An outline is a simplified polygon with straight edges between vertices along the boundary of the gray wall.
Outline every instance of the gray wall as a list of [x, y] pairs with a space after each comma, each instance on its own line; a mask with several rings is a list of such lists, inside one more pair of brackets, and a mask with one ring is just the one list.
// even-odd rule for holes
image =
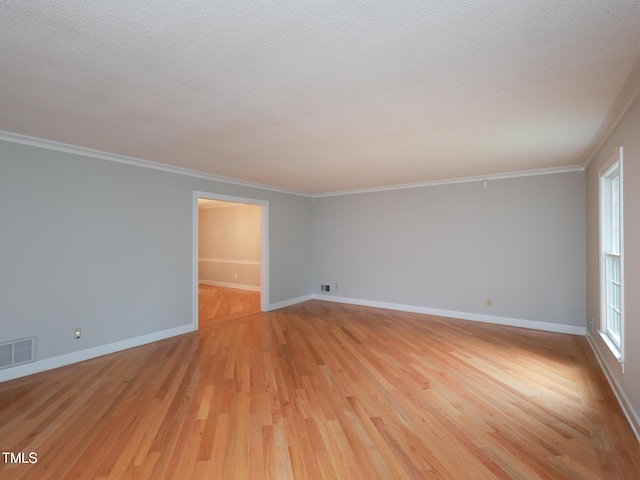
[[[591, 332], [594, 343], [609, 371], [621, 388], [635, 412], [636, 427], [640, 433], [640, 420], [637, 416], [640, 411], [640, 335], [640, 299], [636, 290], [640, 284], [640, 115], [640, 101], [638, 99], [587, 169], [587, 314], [593, 321]], [[624, 146], [623, 168], [624, 172], [624, 223], [625, 315], [626, 374], [623, 374], [620, 365], [608, 349], [597, 332], [601, 322], [600, 297], [599, 244], [599, 172], [602, 167], [611, 157], [618, 146]]]
[[[193, 318], [192, 266], [193, 190], [259, 199], [269, 200], [270, 304], [277, 303], [309, 294], [311, 273], [311, 198], [246, 187], [0, 141], [0, 342], [37, 335], [37, 361], [190, 324]], [[82, 326], [83, 339], [73, 340], [73, 329]]]
[[[0, 141], [0, 341], [36, 335], [38, 360], [187, 325], [192, 321], [192, 214], [194, 190], [269, 201], [270, 305], [318, 293], [320, 283], [340, 284], [340, 290], [330, 293], [343, 297], [578, 326], [585, 326], [585, 236], [584, 173], [535, 176], [491, 181], [486, 190], [477, 182], [319, 198], [315, 199], [218, 182]], [[78, 342], [71, 337], [75, 326], [83, 327], [83, 338]], [[487, 298], [493, 298], [493, 307], [484, 305]]]
[[[585, 327], [585, 229], [584, 172], [577, 172], [489, 181], [487, 190], [478, 182], [315, 198], [313, 204], [313, 293], [320, 293], [320, 284], [341, 285], [339, 290], [332, 289], [331, 295], [366, 300]], [[486, 307], [487, 298], [493, 299], [493, 306]]]

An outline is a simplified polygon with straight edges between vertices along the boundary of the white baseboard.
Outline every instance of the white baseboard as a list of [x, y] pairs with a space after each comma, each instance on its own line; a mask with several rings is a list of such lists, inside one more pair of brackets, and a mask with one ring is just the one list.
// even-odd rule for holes
[[619, 383], [614, 373], [612, 372], [601, 351], [598, 347], [597, 341], [589, 331], [586, 336], [589, 344], [598, 362], [600, 367], [613, 391], [615, 396], [639, 443], [640, 443], [640, 417], [631, 403], [622, 387]]
[[269, 305], [269, 311], [270, 311], [286, 307], [307, 301], [312, 300], [314, 296], [310, 295], [307, 295], [299, 297], [279, 302]]
[[80, 362], [120, 351], [176, 336], [192, 332], [194, 331], [194, 326], [190, 324], [116, 342], [67, 354], [45, 359], [8, 369], [0, 370], [0, 382], [11, 380]]
[[584, 336], [586, 333], [586, 327], [582, 327], [512, 318], [472, 313], [446, 310], [424, 307], [367, 300], [356, 299], [319, 294], [313, 294], [313, 299], [342, 303], [380, 308], [407, 312], [441, 316], [480, 322], [538, 330]]
[[205, 280], [198, 280], [198, 283], [201, 284], [216, 286], [232, 288], [245, 290], [252, 291], [256, 291], [261, 292], [261, 286], [254, 286], [250, 285], [240, 284], [225, 282]]

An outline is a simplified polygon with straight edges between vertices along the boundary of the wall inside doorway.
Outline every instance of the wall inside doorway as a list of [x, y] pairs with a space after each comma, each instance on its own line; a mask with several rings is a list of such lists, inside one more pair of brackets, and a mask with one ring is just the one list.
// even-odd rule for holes
[[259, 291], [261, 262], [260, 254], [261, 242], [261, 213], [259, 205], [238, 204], [200, 199], [199, 203], [198, 260], [198, 279], [200, 283]]

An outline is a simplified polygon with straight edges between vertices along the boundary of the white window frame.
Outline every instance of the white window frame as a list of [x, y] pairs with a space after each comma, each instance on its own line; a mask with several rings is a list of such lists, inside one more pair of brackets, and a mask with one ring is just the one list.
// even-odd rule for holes
[[[623, 170], [623, 147], [619, 146], [611, 158], [600, 171], [600, 187], [599, 191], [600, 207], [600, 291], [601, 316], [599, 332], [602, 338], [615, 357], [621, 363], [624, 372], [625, 319], [624, 312], [624, 243]], [[615, 226], [613, 208], [612, 185], [617, 177], [619, 186], [618, 234], [614, 233]], [[611, 272], [617, 265], [619, 275], [612, 275]], [[619, 326], [612, 320], [619, 315]]]

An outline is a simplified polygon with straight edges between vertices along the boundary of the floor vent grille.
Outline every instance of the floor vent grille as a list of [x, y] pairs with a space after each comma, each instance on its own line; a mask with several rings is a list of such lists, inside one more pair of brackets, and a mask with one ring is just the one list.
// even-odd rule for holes
[[0, 369], [3, 369], [27, 363], [34, 361], [35, 341], [35, 337], [13, 341], [0, 344]]

